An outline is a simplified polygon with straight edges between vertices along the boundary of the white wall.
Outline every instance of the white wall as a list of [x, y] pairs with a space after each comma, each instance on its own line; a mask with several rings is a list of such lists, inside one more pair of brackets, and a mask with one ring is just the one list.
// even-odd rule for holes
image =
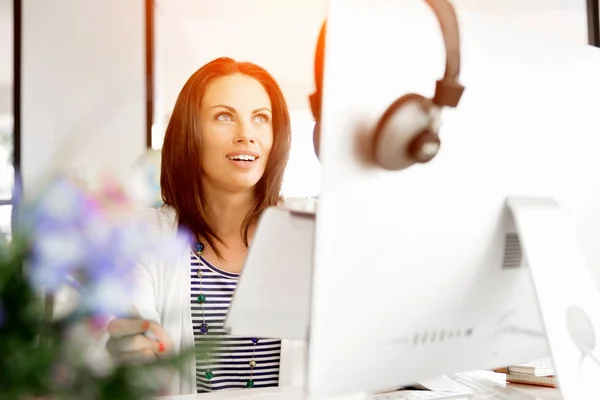
[[317, 196], [321, 191], [321, 165], [314, 152], [312, 138], [312, 134], [315, 123], [309, 111], [292, 111], [291, 115], [292, 141], [289, 161], [285, 173], [282, 188], [282, 194], [287, 197], [302, 197]]
[[22, 95], [22, 170], [25, 190], [28, 194], [34, 186], [37, 178], [59, 164], [78, 171], [82, 176], [92, 177], [101, 166], [124, 178], [135, 160], [145, 149], [145, 79], [144, 0], [55, 0], [49, 1], [23, 0]]
[[325, 17], [326, 0], [283, 1], [279, 0], [157, 0], [156, 13], [156, 56], [158, 101], [162, 101], [164, 108], [157, 113], [169, 113], [181, 88], [189, 76], [202, 65], [215, 58], [225, 56], [256, 63], [264, 67], [275, 76], [282, 87], [291, 110], [308, 110], [307, 96], [313, 88], [313, 53], [321, 23]]
[[496, 18], [503, 20], [507, 25], [507, 29], [510, 25], [516, 29], [525, 29], [541, 33], [546, 36], [548, 42], [560, 40], [578, 44], [588, 43], [587, 28], [586, 0], [461, 0], [451, 0], [460, 10], [490, 13]]

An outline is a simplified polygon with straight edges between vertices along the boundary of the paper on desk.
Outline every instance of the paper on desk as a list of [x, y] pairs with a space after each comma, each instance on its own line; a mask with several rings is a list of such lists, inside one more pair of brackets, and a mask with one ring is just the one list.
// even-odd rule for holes
[[428, 389], [434, 391], [450, 391], [466, 393], [471, 393], [474, 391], [472, 389], [446, 376], [441, 376], [441, 377], [419, 381], [419, 384]]

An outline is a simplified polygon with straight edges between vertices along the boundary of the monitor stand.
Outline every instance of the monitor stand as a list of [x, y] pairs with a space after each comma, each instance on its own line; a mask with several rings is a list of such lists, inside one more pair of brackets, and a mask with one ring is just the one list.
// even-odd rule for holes
[[600, 293], [597, 288], [581, 247], [577, 240], [574, 222], [555, 200], [548, 198], [515, 198], [507, 198], [506, 205], [513, 219], [524, 256], [523, 268], [529, 268], [551, 356], [553, 360], [558, 382], [564, 400], [576, 400], [593, 397], [598, 389], [597, 381], [600, 374], [600, 353], [597, 348], [598, 335], [595, 331], [600, 331]]

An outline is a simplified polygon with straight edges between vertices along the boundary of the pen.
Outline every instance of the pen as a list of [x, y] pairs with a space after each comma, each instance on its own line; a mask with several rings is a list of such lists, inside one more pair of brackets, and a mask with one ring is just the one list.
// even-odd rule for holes
[[158, 342], [158, 351], [159, 353], [163, 353], [165, 350], [165, 344], [158, 339], [155, 334], [151, 331], [145, 331], [144, 334], [147, 338], [156, 342]]
[[158, 339], [155, 334], [151, 331], [148, 330], [144, 332], [144, 335], [151, 340], [158, 341]]

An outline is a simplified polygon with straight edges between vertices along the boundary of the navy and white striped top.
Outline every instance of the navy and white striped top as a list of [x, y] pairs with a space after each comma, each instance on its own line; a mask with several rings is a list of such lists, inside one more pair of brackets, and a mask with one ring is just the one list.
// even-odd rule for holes
[[[225, 272], [215, 267], [203, 258], [191, 253], [191, 312], [195, 343], [207, 343], [215, 346], [209, 355], [199, 355], [196, 364], [196, 380], [198, 393], [227, 389], [245, 389], [249, 378], [253, 379], [255, 388], [278, 386], [281, 345], [280, 339], [260, 339], [255, 345], [250, 337], [235, 337], [226, 335], [224, 329], [224, 321], [231, 302], [232, 296], [239, 279], [239, 274]], [[202, 334], [200, 326], [203, 322], [202, 307], [204, 311], [204, 319], [208, 325], [208, 330], [207, 334]], [[204, 294], [205, 300], [203, 305], [199, 304], [198, 299], [199, 294]], [[206, 373], [207, 369], [213, 373], [211, 379], [207, 379]], [[257, 362], [251, 372], [251, 360]], [[202, 277], [198, 278], [198, 269], [202, 270]]]

